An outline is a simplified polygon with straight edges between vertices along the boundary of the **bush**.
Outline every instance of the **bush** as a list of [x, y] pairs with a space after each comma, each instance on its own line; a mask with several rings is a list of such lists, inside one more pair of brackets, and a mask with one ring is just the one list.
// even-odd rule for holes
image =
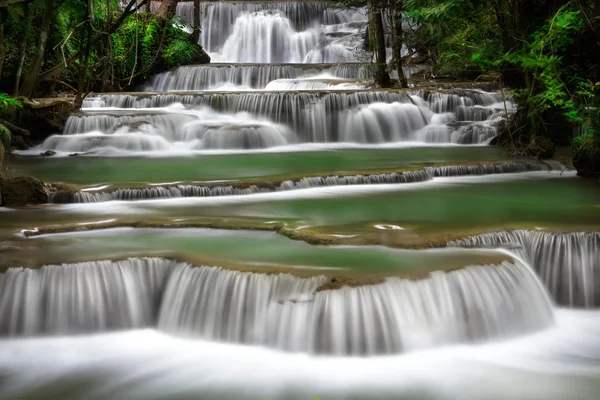
[[600, 163], [600, 132], [592, 127], [588, 126], [583, 126], [583, 133], [573, 139], [572, 145], [573, 155], [573, 159], [581, 159], [598, 160]]
[[0, 93], [0, 112], [6, 112], [22, 108], [22, 103], [21, 101], [9, 96], [4, 93]]
[[147, 79], [151, 75], [165, 69], [184, 64], [189, 62], [198, 47], [190, 41], [190, 34], [179, 28], [177, 23], [170, 21], [166, 23], [158, 18], [154, 14], [140, 13], [134, 18], [130, 18], [119, 29], [116, 33], [111, 36], [113, 49], [112, 60], [118, 79], [126, 79], [131, 76]]

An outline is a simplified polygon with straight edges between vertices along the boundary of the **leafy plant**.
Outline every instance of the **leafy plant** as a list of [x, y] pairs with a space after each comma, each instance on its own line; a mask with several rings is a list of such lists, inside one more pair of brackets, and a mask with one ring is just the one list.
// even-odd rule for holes
[[10, 111], [14, 109], [18, 109], [22, 108], [22, 101], [18, 100], [13, 97], [11, 97], [4, 93], [0, 93], [0, 112], [5, 112]]
[[115, 69], [116, 75], [120, 80], [132, 76], [140, 76], [145, 78], [163, 68], [168, 68], [184, 64], [190, 61], [197, 46], [190, 41], [190, 34], [179, 28], [179, 24], [174, 21], [169, 21], [165, 24], [152, 14], [141, 13], [131, 18], [115, 33], [111, 36], [113, 64]]

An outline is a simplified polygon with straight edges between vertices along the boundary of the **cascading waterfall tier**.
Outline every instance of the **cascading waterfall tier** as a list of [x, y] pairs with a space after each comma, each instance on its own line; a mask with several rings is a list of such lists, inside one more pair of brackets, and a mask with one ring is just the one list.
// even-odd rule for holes
[[166, 109], [144, 110], [125, 110], [111, 114], [72, 116], [67, 120], [63, 135], [52, 135], [41, 145], [56, 151], [69, 152], [83, 152], [113, 149], [129, 151], [166, 152], [180, 148], [187, 150], [226, 149], [260, 149], [297, 143], [297, 139], [291, 130], [285, 126], [273, 123], [265, 119], [255, 118], [247, 113], [223, 114], [206, 107], [199, 107], [191, 111], [175, 105]]
[[596, 232], [590, 233], [583, 232], [573, 233], [555, 233], [536, 231], [518, 230], [483, 234], [448, 243], [448, 246], [471, 247], [504, 247], [509, 246], [512, 252], [516, 253], [533, 266], [556, 302], [562, 305], [593, 308], [600, 305], [600, 233]]
[[[496, 125], [507, 117], [501, 94], [473, 90], [454, 90], [432, 95], [422, 91], [345, 91], [245, 92], [218, 92], [157, 94], [153, 93], [121, 94], [104, 94], [85, 99], [82, 113], [71, 116], [67, 122], [63, 135], [50, 136], [42, 145], [42, 149], [66, 152], [101, 152], [111, 148], [118, 154], [142, 152], [185, 152], [212, 149], [257, 149], [301, 143], [334, 143], [379, 144], [409, 142], [471, 144], [485, 143], [497, 134]], [[470, 112], [469, 109], [488, 110]], [[472, 122], [458, 119], [472, 118]]]
[[[199, 42], [208, 52], [215, 52], [219, 51], [233, 31], [238, 16], [263, 12], [270, 12], [277, 11], [285, 15], [294, 29], [298, 31], [304, 31], [322, 25], [335, 25], [356, 22], [366, 22], [366, 14], [364, 10], [353, 8], [342, 9], [334, 7], [329, 3], [323, 1], [289, 2], [266, 1], [258, 3], [249, 1], [231, 2], [201, 2], [201, 14], [203, 31]], [[187, 22], [193, 21], [193, 13], [194, 7], [192, 2], [178, 2], [176, 13]], [[154, 13], [161, 3], [153, 2], [151, 8]]]
[[[150, 92], [190, 91], [209, 90], [237, 90], [264, 89], [268, 90], [281, 89], [281, 81], [316, 81], [326, 85], [326, 75], [330, 76], [329, 80], [336, 79], [345, 82], [349, 80], [363, 80], [372, 78], [372, 72], [367, 65], [356, 63], [348, 63], [344, 64], [212, 64], [180, 67], [174, 70], [156, 75], [143, 90]], [[340, 89], [348, 87], [331, 84], [326, 87], [313, 87], [313, 89]], [[298, 86], [294, 89], [310, 89], [307, 87], [302, 88]]]
[[308, 177], [293, 181], [288, 180], [274, 186], [263, 186], [251, 185], [247, 187], [237, 187], [230, 185], [183, 185], [157, 186], [141, 188], [121, 188], [110, 191], [84, 191], [50, 194], [50, 203], [85, 203], [118, 200], [139, 200], [180, 197], [204, 197], [242, 195], [319, 187], [350, 185], [410, 183], [427, 181], [437, 177], [462, 176], [535, 171], [557, 169], [562, 171], [562, 164], [548, 164], [535, 162], [510, 162], [502, 163], [433, 167], [428, 167], [421, 170], [396, 173], [386, 173], [363, 175]]
[[188, 264], [156, 258], [142, 258], [115, 262], [103, 261], [46, 266], [38, 270], [15, 268], [0, 275], [0, 332], [5, 335], [67, 334], [154, 326], [164, 331], [214, 340], [263, 345], [290, 351], [344, 355], [386, 354], [451, 343], [476, 341], [510, 336], [547, 327], [553, 322], [552, 306], [542, 285], [528, 266], [519, 262], [470, 267], [445, 273], [436, 271], [427, 278], [415, 281], [390, 277], [380, 284], [330, 291], [317, 289], [329, 280], [325, 277], [299, 278], [286, 274], [272, 275], [231, 271], [213, 267], [194, 267]]
[[[326, 2], [311, 2], [201, 2], [201, 10], [203, 31], [200, 37], [200, 43], [211, 55], [214, 61], [241, 62], [335, 62], [356, 60], [356, 52], [352, 51], [350, 43], [358, 38], [365, 28], [366, 20], [366, 12], [360, 8], [336, 9]], [[176, 13], [187, 22], [193, 21], [193, 2], [179, 2]], [[153, 3], [152, 8], [155, 12], [159, 3]]]

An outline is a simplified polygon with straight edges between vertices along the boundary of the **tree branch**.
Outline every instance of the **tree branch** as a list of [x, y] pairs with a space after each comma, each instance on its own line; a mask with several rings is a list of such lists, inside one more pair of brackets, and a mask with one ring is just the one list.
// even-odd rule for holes
[[[115, 33], [118, 29], [128, 17], [139, 10], [143, 6], [147, 4], [150, 0], [143, 0], [138, 3], [137, 0], [131, 0], [128, 4], [119, 18], [109, 29], [105, 34], [97, 36], [93, 41], [94, 45], [106, 36]], [[76, 53], [61, 63], [38, 75], [37, 82], [51, 78], [60, 72], [70, 63], [71, 63], [81, 56], [82, 51], [81, 50]], [[137, 7], [133, 6], [137, 4]]]
[[0, 119], [0, 124], [4, 125], [7, 128], [13, 133], [16, 134], [23, 136], [30, 136], [30, 132], [28, 130], [18, 127], [11, 123], [5, 120]]

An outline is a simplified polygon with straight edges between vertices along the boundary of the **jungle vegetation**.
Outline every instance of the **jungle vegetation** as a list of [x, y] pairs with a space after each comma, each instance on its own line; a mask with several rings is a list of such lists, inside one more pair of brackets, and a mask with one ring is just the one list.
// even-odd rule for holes
[[[506, 95], [515, 97], [518, 105], [517, 113], [504, 130], [497, 143], [519, 151], [534, 142], [550, 141], [558, 145], [573, 145], [573, 162], [580, 171], [600, 172], [600, 2], [591, 0], [342, 0], [340, 5], [368, 6], [370, 30], [368, 42], [374, 52], [376, 68], [375, 79], [380, 86], [388, 87], [392, 84], [387, 73], [390, 69], [399, 70], [399, 86], [406, 87], [406, 81], [401, 73], [401, 66], [416, 60], [432, 64], [434, 76], [446, 76], [470, 80], [493, 76], [502, 88], [508, 88]], [[392, 45], [392, 62], [387, 66], [385, 56], [386, 34]], [[401, 56], [401, 45], [407, 44], [408, 54]]]

